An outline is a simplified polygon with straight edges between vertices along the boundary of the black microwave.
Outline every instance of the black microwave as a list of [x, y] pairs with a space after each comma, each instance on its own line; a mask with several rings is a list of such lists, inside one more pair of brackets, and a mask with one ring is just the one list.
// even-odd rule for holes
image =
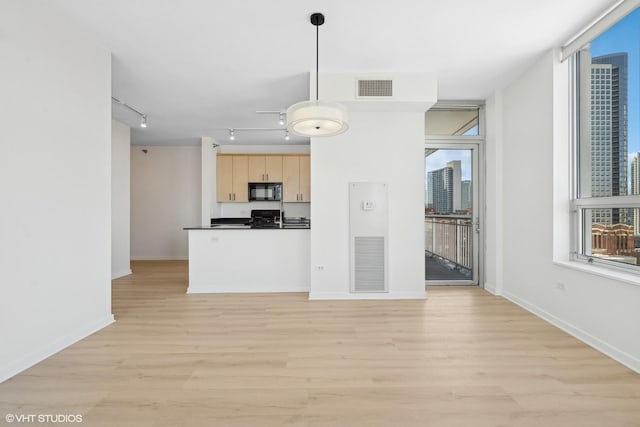
[[249, 183], [248, 187], [249, 201], [280, 201], [282, 198], [282, 183]]

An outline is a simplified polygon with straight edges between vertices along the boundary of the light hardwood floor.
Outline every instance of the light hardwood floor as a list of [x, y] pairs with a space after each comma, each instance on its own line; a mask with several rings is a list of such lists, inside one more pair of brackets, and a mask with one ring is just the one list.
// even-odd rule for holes
[[185, 295], [187, 283], [186, 262], [134, 262], [134, 276], [113, 281], [113, 309], [117, 322], [0, 385], [0, 420], [7, 414], [83, 414], [83, 426], [392, 426], [475, 427], [490, 426], [591, 427], [640, 426], [640, 376], [508, 301], [472, 287], [430, 287], [428, 301], [308, 301], [305, 294], [257, 294]]

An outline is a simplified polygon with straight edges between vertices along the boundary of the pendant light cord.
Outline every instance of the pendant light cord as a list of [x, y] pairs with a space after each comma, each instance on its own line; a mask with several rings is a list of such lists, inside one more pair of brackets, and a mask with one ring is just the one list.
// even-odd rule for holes
[[319, 25], [316, 25], [316, 101], [320, 100], [319, 99]]

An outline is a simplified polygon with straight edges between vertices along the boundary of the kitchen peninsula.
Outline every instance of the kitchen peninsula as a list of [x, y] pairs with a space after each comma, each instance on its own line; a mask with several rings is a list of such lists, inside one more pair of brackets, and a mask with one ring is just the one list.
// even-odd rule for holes
[[276, 292], [308, 292], [310, 287], [310, 235], [309, 228], [298, 225], [285, 225], [281, 228], [253, 229], [249, 225], [233, 224], [223, 224], [209, 227], [200, 227], [188, 228], [189, 240], [189, 282], [188, 293]]
[[[188, 293], [295, 292], [308, 292], [310, 288], [310, 225], [308, 220], [310, 196], [310, 159], [307, 153], [266, 153], [216, 153], [213, 164], [218, 165], [215, 169], [215, 181], [211, 212], [214, 217], [209, 225], [186, 228], [188, 235], [189, 267], [189, 280]], [[280, 225], [280, 218], [285, 216], [284, 209], [288, 213], [287, 218]]]

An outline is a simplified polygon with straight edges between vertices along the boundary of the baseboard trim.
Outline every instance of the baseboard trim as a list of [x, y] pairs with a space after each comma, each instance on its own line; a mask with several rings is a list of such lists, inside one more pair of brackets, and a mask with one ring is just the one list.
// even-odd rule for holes
[[495, 285], [491, 283], [486, 283], [485, 281], [484, 285], [484, 289], [494, 295], [498, 296], [502, 295], [501, 294]]
[[96, 332], [115, 322], [114, 315], [109, 315], [73, 333], [67, 335], [23, 357], [8, 364], [7, 366], [0, 368], [0, 383], [1, 383], [44, 360], [64, 349]]
[[119, 272], [113, 273], [111, 279], [113, 280], [133, 274], [131, 269], [127, 269], [129, 270], [124, 270]]
[[309, 285], [282, 285], [265, 288], [265, 285], [257, 286], [254, 284], [246, 284], [244, 285], [202, 285], [194, 286], [190, 285], [187, 290], [187, 294], [223, 293], [282, 293], [293, 292], [297, 293], [304, 292], [309, 292]]
[[309, 292], [309, 300], [388, 300], [411, 299], [426, 299], [427, 295], [426, 290], [422, 292], [390, 293], [327, 293]]
[[627, 367], [635, 372], [640, 373], [640, 359], [637, 358], [609, 344], [581, 329], [557, 317], [509, 292], [503, 292], [502, 296], [521, 307], [555, 326], [578, 339], [597, 350]]
[[173, 261], [173, 260], [177, 261], [181, 261], [188, 260], [188, 256], [132, 256], [131, 259], [133, 261]]

